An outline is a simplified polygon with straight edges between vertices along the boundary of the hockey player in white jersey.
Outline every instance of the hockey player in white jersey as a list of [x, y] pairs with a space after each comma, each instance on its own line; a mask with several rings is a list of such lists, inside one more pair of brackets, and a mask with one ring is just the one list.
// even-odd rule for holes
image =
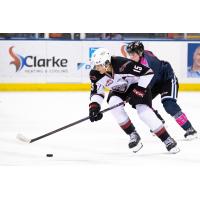
[[[91, 122], [97, 121], [102, 119], [103, 115], [100, 111], [102, 102], [104, 98], [104, 89], [107, 88], [110, 90], [107, 100], [110, 106], [117, 104], [124, 101], [128, 101], [131, 106], [136, 109], [140, 118], [154, 133], [165, 145], [167, 149], [170, 153], [175, 153], [179, 152], [176, 141], [171, 137], [165, 128], [161, 120], [157, 118], [151, 107], [152, 105], [151, 91], [148, 87], [154, 75], [152, 70], [150, 68], [126, 58], [122, 57], [117, 57], [111, 56], [109, 50], [102, 48], [98, 48], [93, 54], [91, 60], [91, 64], [95, 67], [90, 72], [91, 87], [91, 91], [89, 109], [89, 114]], [[124, 132], [130, 136], [129, 147], [135, 152], [139, 151], [143, 147], [140, 137], [130, 119], [124, 108], [124, 106], [120, 106], [112, 110], [111, 111], [117, 122]]]

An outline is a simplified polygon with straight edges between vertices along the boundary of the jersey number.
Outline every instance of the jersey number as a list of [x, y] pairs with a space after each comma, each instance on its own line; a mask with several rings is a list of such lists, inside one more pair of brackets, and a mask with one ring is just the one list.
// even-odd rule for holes
[[142, 67], [135, 65], [134, 64], [134, 68], [133, 71], [138, 72], [142, 71]]

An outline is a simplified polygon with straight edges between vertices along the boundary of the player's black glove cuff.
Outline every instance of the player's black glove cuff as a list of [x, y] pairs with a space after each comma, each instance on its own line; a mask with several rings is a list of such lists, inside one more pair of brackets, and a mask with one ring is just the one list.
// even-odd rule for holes
[[99, 104], [95, 102], [91, 103], [89, 105], [89, 113], [90, 121], [92, 122], [97, 121], [102, 119], [103, 115], [104, 114], [100, 113], [101, 108]]
[[141, 86], [136, 86], [133, 90], [134, 97], [135, 96], [143, 98], [146, 92], [146, 88], [140, 87]]

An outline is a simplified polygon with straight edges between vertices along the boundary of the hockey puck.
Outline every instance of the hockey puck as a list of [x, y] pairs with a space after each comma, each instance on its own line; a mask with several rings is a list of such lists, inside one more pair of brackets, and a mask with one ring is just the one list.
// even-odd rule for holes
[[53, 157], [53, 154], [46, 154], [47, 157]]

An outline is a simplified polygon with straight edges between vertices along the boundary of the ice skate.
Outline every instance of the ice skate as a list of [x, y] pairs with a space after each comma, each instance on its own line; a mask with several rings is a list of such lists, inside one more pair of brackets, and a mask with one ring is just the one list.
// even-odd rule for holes
[[187, 129], [186, 134], [185, 132], [184, 137], [188, 140], [192, 140], [197, 138], [198, 136], [197, 137], [197, 132], [193, 127], [189, 127], [191, 128]]
[[177, 146], [177, 144], [175, 140], [173, 138], [169, 137], [164, 141], [164, 142], [168, 151], [171, 153], [175, 154], [179, 152], [180, 150]]
[[141, 139], [139, 135], [138, 136], [137, 132], [134, 132], [130, 134], [129, 148], [132, 149], [134, 153], [138, 152], [143, 146], [142, 142], [141, 144]]

